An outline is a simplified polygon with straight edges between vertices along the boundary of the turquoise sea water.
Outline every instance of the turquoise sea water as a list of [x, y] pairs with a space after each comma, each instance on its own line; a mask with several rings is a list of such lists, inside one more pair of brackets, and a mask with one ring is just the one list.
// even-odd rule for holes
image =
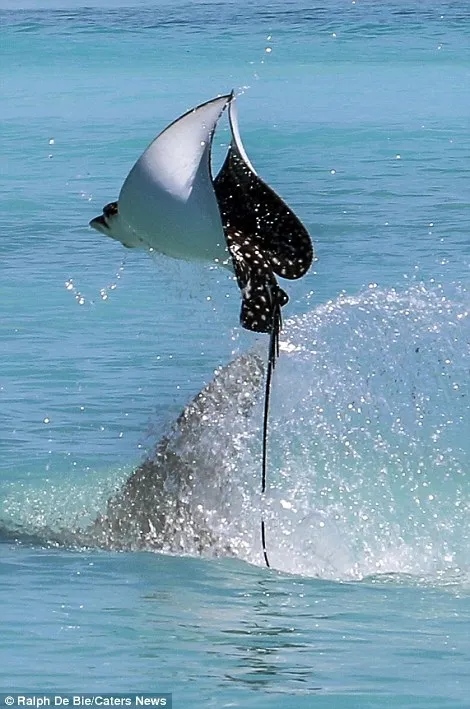
[[[470, 11], [466, 2], [339, 0], [319, 3], [137, 2], [121, 7], [106, 1], [2, 2], [0, 6], [1, 231], [0, 250], [1, 424], [0, 691], [171, 691], [175, 707], [268, 707], [462, 709], [470, 707], [470, 371], [469, 50]], [[201, 465], [198, 493], [215, 533], [223, 533], [239, 558], [194, 555], [184, 528], [180, 532], [181, 553], [124, 552], [46, 545], [44, 530], [72, 531], [95, 518], [109, 495], [142, 460], [192, 396], [211, 379], [214, 369], [255, 344], [256, 338], [238, 328], [239, 295], [229, 273], [132, 252], [88, 229], [88, 223], [116, 194], [137, 155], [167, 123], [187, 109], [233, 87], [239, 94], [240, 123], [247, 151], [260, 174], [282, 194], [308, 226], [320, 257], [308, 277], [290, 285], [284, 351], [276, 369], [271, 422], [267, 537], [274, 570], [263, 568], [258, 539], [259, 404], [238, 436], [248, 442], [216, 472]], [[228, 136], [224, 125], [216, 136], [215, 159], [219, 160]], [[209, 436], [195, 444], [195, 455], [217, 443]]]

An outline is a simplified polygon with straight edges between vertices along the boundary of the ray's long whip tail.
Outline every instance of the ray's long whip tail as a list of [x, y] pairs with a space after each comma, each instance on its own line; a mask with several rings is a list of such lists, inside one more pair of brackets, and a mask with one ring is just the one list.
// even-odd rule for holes
[[[272, 324], [270, 335], [268, 353], [268, 362], [266, 376], [264, 404], [263, 429], [262, 440], [262, 469], [261, 492], [263, 501], [266, 492], [267, 474], [267, 450], [268, 426], [270, 399], [272, 378], [279, 352], [279, 337], [282, 326], [281, 307], [279, 300], [276, 298], [274, 302]], [[267, 554], [265, 520], [262, 512], [261, 517], [261, 538], [263, 555], [266, 566], [270, 568], [268, 553]]]

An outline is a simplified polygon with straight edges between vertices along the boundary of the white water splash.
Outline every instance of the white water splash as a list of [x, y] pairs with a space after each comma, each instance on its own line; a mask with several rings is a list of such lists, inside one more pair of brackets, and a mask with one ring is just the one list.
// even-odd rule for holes
[[[272, 566], [282, 571], [328, 578], [356, 579], [385, 574], [411, 574], [415, 578], [445, 583], [470, 576], [470, 507], [468, 500], [470, 441], [470, 297], [464, 287], [416, 284], [404, 291], [370, 288], [356, 297], [342, 295], [285, 324], [282, 351], [275, 374], [270, 421], [268, 491], [265, 513], [269, 555]], [[175, 437], [171, 454], [183, 457], [186, 480], [183, 497], [170, 486], [165, 495], [180, 495], [174, 501], [173, 542], [149, 537], [148, 549], [200, 554], [201, 536], [207, 532], [212, 542], [201, 549], [206, 554], [230, 553], [255, 564], [263, 564], [259, 538], [260, 510], [259, 506], [261, 400], [248, 417], [236, 408], [220, 417], [215, 408], [201, 434], [191, 438], [191, 445]], [[47, 506], [41, 494], [41, 521], [50, 528], [54, 526], [54, 504]], [[68, 512], [70, 521], [78, 517], [72, 500]], [[122, 545], [122, 540], [108, 538], [107, 546]], [[9, 506], [23, 515], [20, 503]], [[61, 529], [67, 515], [61, 510]], [[223, 442], [230, 433], [230, 448]]]

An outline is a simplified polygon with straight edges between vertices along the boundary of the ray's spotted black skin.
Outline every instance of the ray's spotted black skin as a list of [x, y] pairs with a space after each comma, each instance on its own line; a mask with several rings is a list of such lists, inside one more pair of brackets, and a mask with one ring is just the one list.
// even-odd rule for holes
[[309, 234], [300, 221], [277, 194], [256, 175], [245, 162], [233, 144], [221, 169], [214, 182], [214, 186], [221, 215], [228, 248], [231, 255], [238, 284], [242, 293], [241, 324], [247, 329], [259, 332], [280, 331], [280, 308], [288, 302], [288, 296], [278, 284], [275, 274], [287, 279], [297, 279], [306, 274], [313, 260], [313, 248]]
[[269, 260], [256, 244], [253, 238], [248, 237], [238, 230], [227, 226], [225, 232], [228, 248], [232, 258], [236, 279], [242, 295], [242, 302], [240, 320], [244, 328], [258, 332], [272, 332], [275, 325], [274, 318], [277, 303], [282, 308], [288, 301], [288, 296], [279, 286]]

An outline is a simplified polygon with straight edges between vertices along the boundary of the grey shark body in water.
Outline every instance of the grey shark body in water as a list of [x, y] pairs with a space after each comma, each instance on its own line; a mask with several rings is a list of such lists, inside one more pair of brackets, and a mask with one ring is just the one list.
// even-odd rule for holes
[[[223, 509], [223, 488], [227, 483], [233, 461], [247, 432], [247, 419], [254, 404], [258, 401], [264, 374], [263, 360], [255, 353], [242, 355], [228, 365], [216, 370], [213, 380], [186, 406], [171, 428], [170, 433], [161, 439], [151, 456], [135, 470], [118, 493], [109, 499], [104, 513], [99, 516], [87, 533], [90, 542], [97, 546], [126, 549], [164, 549], [170, 551], [185, 551], [198, 553], [208, 550], [230, 553], [230, 543], [217, 537], [215, 520], [222, 520], [228, 511]], [[207, 502], [214, 498], [222, 505], [217, 509], [208, 509]], [[211, 516], [212, 524], [207, 523]]]
[[118, 491], [109, 498], [105, 508], [87, 528], [65, 528], [51, 520], [45, 526], [25, 529], [9, 524], [0, 524], [0, 538], [40, 544], [125, 550], [144, 550], [231, 555], [230, 540], [217, 532], [225, 527], [223, 521], [230, 513], [231, 496], [224, 494], [224, 489], [229, 483], [233, 465], [249, 433], [249, 414], [260, 397], [264, 372], [263, 360], [254, 352], [241, 355], [227, 366], [217, 369], [212, 380], [184, 409], [165, 436], [159, 441], [153, 452], [129, 477]]

